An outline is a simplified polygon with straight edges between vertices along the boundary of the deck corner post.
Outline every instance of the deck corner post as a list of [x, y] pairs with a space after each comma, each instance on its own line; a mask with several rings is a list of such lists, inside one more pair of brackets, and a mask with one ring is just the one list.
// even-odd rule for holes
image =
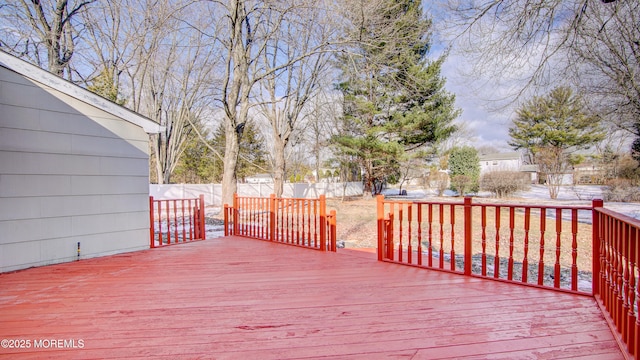
[[155, 231], [154, 206], [154, 197], [150, 195], [149, 200], [149, 204], [150, 224], [150, 248], [155, 248], [155, 238], [154, 240], [155, 235]]
[[223, 206], [224, 226], [224, 237], [229, 236], [229, 208], [228, 204], [224, 204]]
[[199, 215], [199, 230], [201, 238], [204, 240], [206, 239], [205, 215], [205, 206], [204, 195], [200, 193], [199, 200], [199, 206], [200, 210]]
[[377, 247], [378, 261], [383, 261], [384, 244], [384, 225], [385, 227], [384, 218], [384, 195], [376, 195], [377, 209], [377, 225], [378, 245]]
[[270, 194], [269, 203], [269, 210], [268, 208], [269, 214], [269, 241], [274, 241], [276, 237], [276, 195], [274, 194]]
[[326, 198], [324, 194], [319, 196], [320, 208], [320, 246], [320, 251], [326, 251], [327, 226], [326, 207]]
[[234, 193], [233, 200], [233, 235], [238, 235], [239, 231], [238, 221], [239, 209], [239, 202], [237, 193]]
[[337, 250], [337, 214], [336, 210], [331, 210], [330, 213], [330, 247], [329, 251], [336, 252]]
[[472, 274], [472, 197], [465, 197], [464, 200], [464, 274], [468, 276]]
[[601, 264], [601, 256], [600, 223], [597, 208], [603, 207], [603, 200], [599, 199], [594, 199], [592, 202], [592, 295], [595, 296], [600, 294]]

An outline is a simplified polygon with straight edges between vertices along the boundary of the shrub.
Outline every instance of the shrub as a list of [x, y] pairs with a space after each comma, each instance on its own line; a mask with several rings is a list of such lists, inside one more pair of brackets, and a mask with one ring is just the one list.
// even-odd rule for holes
[[605, 188], [604, 197], [604, 201], [625, 202], [629, 202], [640, 201], [640, 188], [634, 185], [632, 181], [628, 179], [611, 179], [607, 184]]
[[457, 191], [458, 196], [463, 196], [474, 187], [474, 181], [471, 177], [464, 175], [456, 175], [451, 178], [451, 186], [453, 190]]
[[509, 196], [518, 191], [527, 190], [530, 186], [530, 181], [527, 174], [515, 171], [493, 171], [483, 175], [480, 182], [480, 186], [481, 190], [493, 193], [496, 197], [501, 198]]

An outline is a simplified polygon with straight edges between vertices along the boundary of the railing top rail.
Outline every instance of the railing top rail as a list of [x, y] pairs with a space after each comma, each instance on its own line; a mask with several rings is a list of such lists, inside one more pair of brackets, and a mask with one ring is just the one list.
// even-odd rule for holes
[[640, 229], [640, 220], [627, 215], [625, 215], [603, 207], [598, 207], [594, 209], [598, 212], [609, 216], [615, 217], [616, 219], [628, 224], [632, 226]]
[[164, 199], [157, 199], [152, 197], [154, 202], [179, 201], [186, 200], [184, 201], [191, 200], [197, 201], [200, 199], [198, 198], [182, 198]]
[[[290, 200], [311, 201], [316, 201], [320, 199], [318, 198], [307, 198], [297, 197], [299, 198], [293, 197], [274, 197], [274, 199], [279, 200]], [[272, 198], [269, 196], [237, 196], [238, 199], [259, 199], [263, 200]]]
[[560, 205], [538, 204], [525, 204], [503, 203], [472, 203], [471, 205], [475, 207], [483, 207], [481, 206], [490, 207], [505, 207], [524, 208], [537, 209], [541, 208], [550, 209], [556, 209], [579, 210], [592, 210], [594, 207], [587, 205]]
[[[528, 203], [530, 204], [516, 203], [482, 202], [472, 202], [470, 206], [477, 207], [503, 207], [526, 208], [535, 209], [544, 208], [548, 209], [587, 210], [591, 210], [593, 209], [592, 205], [566, 205], [544, 204], [538, 204]], [[382, 203], [389, 204], [408, 204], [425, 205], [429, 204], [436, 205], [465, 205], [464, 201], [454, 200], [449, 201], [447, 200], [436, 201], [424, 200], [416, 200], [412, 201], [408, 200], [390, 200], [384, 199]]]

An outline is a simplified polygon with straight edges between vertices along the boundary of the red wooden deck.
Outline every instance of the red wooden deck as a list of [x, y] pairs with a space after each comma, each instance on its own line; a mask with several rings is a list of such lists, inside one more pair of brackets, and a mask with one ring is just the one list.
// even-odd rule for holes
[[375, 261], [376, 254], [341, 250], [336, 254], [236, 237], [227, 237], [108, 257], [31, 269], [14, 273], [0, 274], [0, 339], [12, 340], [12, 345], [31, 345], [26, 349], [0, 348], [0, 356], [13, 359], [74, 358], [89, 359], [142, 358], [165, 359], [253, 359], [320, 358], [324, 357], [368, 359], [386, 357], [424, 359], [620, 359], [624, 358], [595, 301], [587, 297]]

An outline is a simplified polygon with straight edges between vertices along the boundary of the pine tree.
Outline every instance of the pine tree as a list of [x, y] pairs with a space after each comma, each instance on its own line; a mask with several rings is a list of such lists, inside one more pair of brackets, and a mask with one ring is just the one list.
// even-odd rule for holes
[[517, 116], [509, 130], [509, 134], [512, 140], [509, 144], [515, 149], [524, 149], [529, 151], [540, 170], [546, 178], [552, 200], [557, 197], [562, 180], [562, 176], [571, 164], [570, 159], [571, 152], [580, 149], [585, 149], [602, 140], [605, 134], [600, 126], [597, 118], [587, 113], [584, 103], [581, 97], [574, 94], [571, 88], [565, 87], [557, 87], [545, 96], [535, 97], [526, 103], [517, 110]]
[[[247, 176], [263, 173], [268, 166], [267, 153], [264, 140], [255, 126], [251, 123], [247, 123], [242, 131], [242, 137], [239, 146], [239, 157], [236, 169], [237, 176], [243, 183]], [[225, 144], [226, 138], [224, 124], [220, 124], [215, 131], [212, 139], [211, 144], [220, 154], [224, 154]], [[215, 182], [221, 182], [223, 173], [223, 160], [216, 157], [215, 161], [215, 165], [212, 171]]]
[[359, 56], [341, 58], [343, 82], [339, 85], [344, 101], [343, 108], [344, 114], [341, 134], [333, 139], [333, 143], [340, 154], [356, 158], [362, 170], [365, 194], [379, 193], [384, 184], [399, 177], [400, 161], [411, 158], [407, 153], [450, 136], [456, 129], [452, 122], [460, 114], [454, 107], [454, 96], [444, 90], [444, 80], [440, 75], [443, 58], [431, 61], [426, 58], [429, 48], [431, 21], [423, 16], [420, 1], [400, 0], [379, 1], [379, 5], [355, 12], [364, 16], [353, 20], [352, 36], [360, 39], [358, 47], [354, 50]]
[[464, 147], [456, 147], [452, 149], [449, 158], [449, 167], [451, 179], [451, 187], [458, 192], [459, 196], [463, 196], [466, 192], [470, 191], [475, 192], [479, 190], [480, 164], [478, 153], [473, 147], [466, 146]]
[[87, 88], [88, 90], [109, 100], [119, 105], [123, 105], [126, 101], [120, 97], [119, 91], [113, 76], [109, 71], [105, 69], [101, 74], [94, 78], [90, 85]]

